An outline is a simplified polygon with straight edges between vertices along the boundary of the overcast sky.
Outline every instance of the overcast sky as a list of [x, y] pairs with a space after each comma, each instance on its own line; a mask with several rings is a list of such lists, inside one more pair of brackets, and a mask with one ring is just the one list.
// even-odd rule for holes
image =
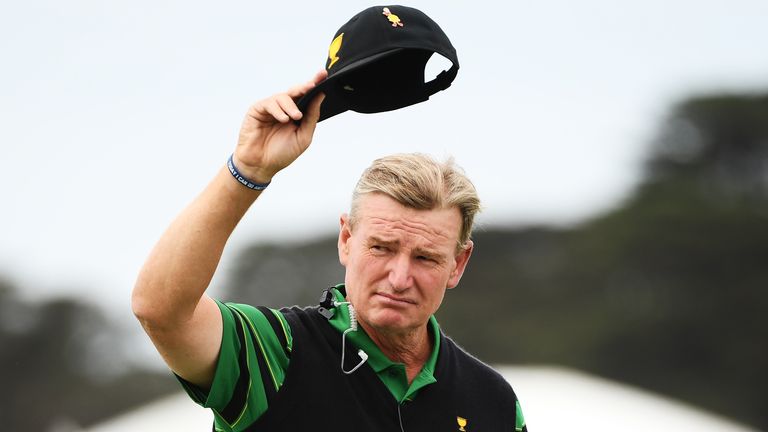
[[[251, 102], [309, 79], [325, 62], [327, 48], [337, 28], [367, 5], [356, 1], [294, 2], [95, 1], [95, 0], [5, 2], [0, 20], [0, 161], [0, 274], [18, 284], [30, 298], [70, 293], [128, 316], [130, 289], [144, 258], [170, 221], [209, 181], [233, 149], [242, 116]], [[768, 57], [763, 46], [768, 39], [768, 2], [762, 1], [651, 0], [632, 2], [563, 0], [532, 2], [468, 2], [422, 1], [410, 3], [437, 21], [455, 45], [462, 66], [454, 85], [427, 102], [390, 113], [371, 115], [345, 113], [320, 124], [310, 151], [279, 175], [238, 229], [224, 259], [234, 256], [239, 245], [258, 240], [295, 240], [335, 232], [339, 213], [345, 211], [354, 181], [373, 158], [393, 152], [415, 151], [454, 156], [475, 182], [485, 206], [481, 224], [575, 223], [617, 205], [636, 184], [648, 142], [673, 103], [696, 92], [765, 90], [768, 86]]]

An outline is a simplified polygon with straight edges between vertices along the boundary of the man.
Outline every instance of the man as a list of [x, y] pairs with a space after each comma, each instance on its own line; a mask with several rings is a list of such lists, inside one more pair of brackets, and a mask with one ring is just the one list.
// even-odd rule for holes
[[341, 216], [338, 243], [339, 261], [346, 267], [345, 283], [326, 291], [320, 307], [275, 309], [217, 302], [205, 294], [229, 235], [275, 174], [298, 158], [310, 146], [324, 96], [315, 97], [303, 114], [294, 103], [327, 76], [321, 71], [310, 82], [253, 104], [246, 115], [233, 156], [204, 191], [178, 217], [160, 239], [140, 273], [132, 298], [133, 310], [160, 353], [195, 401], [215, 411], [215, 431], [297, 430], [342, 431], [523, 431], [526, 427], [517, 400], [509, 384], [493, 370], [464, 352], [441, 333], [434, 317], [446, 290], [457, 286], [474, 248], [469, 234], [480, 202], [470, 181], [450, 163], [438, 163], [422, 155], [397, 155], [377, 160], [363, 175], [355, 190], [350, 213]]

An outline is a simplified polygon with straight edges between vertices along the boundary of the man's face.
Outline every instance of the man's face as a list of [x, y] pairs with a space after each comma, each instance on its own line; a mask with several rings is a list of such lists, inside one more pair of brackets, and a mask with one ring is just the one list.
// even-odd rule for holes
[[425, 325], [429, 318], [440, 306], [446, 289], [453, 288], [458, 284], [472, 251], [472, 242], [468, 243], [467, 247], [457, 252], [458, 237], [461, 225], [461, 217], [458, 209], [417, 210], [405, 207], [386, 195], [378, 193], [370, 193], [361, 197], [356, 213], [355, 226], [351, 227], [348, 215], [342, 215], [338, 245], [340, 262], [346, 267], [345, 283], [348, 299], [355, 307], [360, 321], [378, 332], [387, 333], [409, 333]]

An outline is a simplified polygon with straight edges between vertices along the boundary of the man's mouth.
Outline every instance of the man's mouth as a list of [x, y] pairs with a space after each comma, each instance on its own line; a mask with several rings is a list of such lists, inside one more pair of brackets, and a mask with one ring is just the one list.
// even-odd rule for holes
[[376, 295], [382, 298], [383, 301], [389, 304], [405, 306], [408, 305], [412, 305], [416, 303], [409, 299], [385, 293], [377, 293]]

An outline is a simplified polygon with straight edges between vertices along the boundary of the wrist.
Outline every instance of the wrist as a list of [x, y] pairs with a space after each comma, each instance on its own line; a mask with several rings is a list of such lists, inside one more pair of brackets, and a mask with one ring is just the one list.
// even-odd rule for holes
[[268, 187], [271, 182], [271, 178], [266, 181], [258, 180], [254, 177], [250, 177], [239, 170], [234, 160], [234, 154], [231, 154], [226, 163], [228, 170], [234, 179], [247, 188], [256, 191], [262, 191]]

